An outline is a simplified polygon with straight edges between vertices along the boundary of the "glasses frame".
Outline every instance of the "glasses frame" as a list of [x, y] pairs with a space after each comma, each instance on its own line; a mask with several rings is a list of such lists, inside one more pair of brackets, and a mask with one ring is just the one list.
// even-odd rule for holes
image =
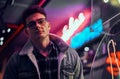
[[39, 19], [38, 19], [34, 21], [31, 21], [25, 25], [27, 26], [25, 27], [34, 28], [36, 27], [36, 23], [41, 24], [39, 25], [44, 25], [46, 22], [47, 21], [46, 18], [41, 18]]

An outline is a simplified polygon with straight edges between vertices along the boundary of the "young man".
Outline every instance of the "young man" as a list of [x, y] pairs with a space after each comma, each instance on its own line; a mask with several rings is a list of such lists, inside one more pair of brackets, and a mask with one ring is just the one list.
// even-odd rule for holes
[[65, 42], [55, 35], [49, 33], [51, 27], [49, 22], [47, 21], [47, 17], [45, 12], [44, 9], [38, 6], [33, 6], [26, 10], [23, 16], [25, 24], [25, 30], [29, 38], [29, 40], [23, 48], [19, 53], [15, 53], [9, 60], [7, 65], [6, 68], [3, 79], [84, 79], [83, 74], [83, 69], [81, 61], [76, 51], [75, 50], [70, 48]]

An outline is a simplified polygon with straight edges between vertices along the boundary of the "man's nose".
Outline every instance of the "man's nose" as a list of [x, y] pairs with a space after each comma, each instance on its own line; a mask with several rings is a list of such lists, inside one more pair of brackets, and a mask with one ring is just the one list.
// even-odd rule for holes
[[37, 28], [41, 28], [41, 25], [37, 22], [36, 21], [35, 25]]

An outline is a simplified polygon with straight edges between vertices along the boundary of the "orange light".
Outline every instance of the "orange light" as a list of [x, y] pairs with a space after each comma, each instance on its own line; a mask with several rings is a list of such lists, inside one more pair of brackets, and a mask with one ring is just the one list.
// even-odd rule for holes
[[[107, 57], [106, 60], [106, 64], [108, 64], [107, 69], [106, 67], [107, 70], [111, 75], [118, 76], [120, 71], [119, 72], [120, 64], [120, 51], [116, 52], [114, 55], [113, 51], [110, 55], [110, 57]], [[117, 60], [116, 58], [117, 56]], [[111, 66], [112, 64], [112, 68]], [[116, 55], [116, 56], [115, 57], [115, 55]], [[111, 65], [110, 66], [110, 64], [111, 64]]]

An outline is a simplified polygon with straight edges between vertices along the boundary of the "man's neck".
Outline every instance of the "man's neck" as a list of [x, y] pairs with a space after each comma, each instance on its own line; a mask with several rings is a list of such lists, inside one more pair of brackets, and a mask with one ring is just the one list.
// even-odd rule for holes
[[48, 52], [50, 41], [51, 40], [48, 39], [44, 40], [40, 40], [36, 42], [37, 41], [33, 42], [32, 42], [35, 47], [35, 49], [36, 47], [39, 52], [41, 54], [46, 57], [47, 55], [48, 57]]

